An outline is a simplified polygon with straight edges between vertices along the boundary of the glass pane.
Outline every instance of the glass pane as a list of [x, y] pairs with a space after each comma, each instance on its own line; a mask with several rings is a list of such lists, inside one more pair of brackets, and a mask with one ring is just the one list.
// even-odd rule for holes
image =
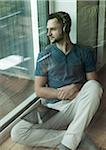
[[86, 0], [88, 1], [78, 1], [77, 6], [78, 6], [77, 10], [78, 14], [77, 16], [78, 20], [78, 28], [77, 37], [78, 43], [85, 46], [89, 46], [93, 48], [94, 53], [97, 60], [97, 69], [99, 69], [104, 65], [105, 61], [105, 42], [106, 44], [105, 37], [105, 12], [106, 6], [105, 1], [101, 1], [97, 0], [93, 1]]
[[44, 1], [41, 0], [36, 1], [38, 2], [38, 19], [39, 33], [39, 38], [40, 50], [42, 51], [47, 45], [48, 41], [46, 33], [46, 29], [48, 14], [49, 12], [48, 7], [49, 5], [47, 0], [42, 0]]
[[34, 92], [34, 66], [33, 59], [34, 61], [33, 54], [32, 31], [31, 26], [31, 20], [30, 1], [28, 0], [13, 0], [15, 1], [9, 0], [0, 0], [0, 118], [2, 118], [22, 102], [29, 96]]
[[86, 46], [89, 46], [96, 47], [97, 43], [97, 36], [98, 20], [98, 16], [99, 8], [98, 1], [78, 1], [78, 35], [77, 33], [78, 37], [78, 43], [82, 44]]

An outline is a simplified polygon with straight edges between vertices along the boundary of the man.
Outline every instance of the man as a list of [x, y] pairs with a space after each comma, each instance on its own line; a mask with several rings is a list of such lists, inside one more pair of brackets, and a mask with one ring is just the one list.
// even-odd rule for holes
[[[80, 142], [83, 138], [84, 132], [86, 128], [89, 124], [95, 113], [100, 103], [100, 99], [102, 95], [102, 89], [98, 81], [96, 71], [96, 62], [90, 49], [86, 48], [82, 48], [72, 43], [69, 36], [71, 25], [71, 20], [69, 14], [65, 12], [59, 12], [50, 14], [47, 24], [47, 31], [48, 29], [47, 35], [50, 41], [50, 45], [47, 46], [45, 50], [40, 53], [38, 57], [37, 62], [35, 74], [35, 89], [37, 96], [41, 98], [42, 105], [55, 109], [59, 111], [53, 116], [43, 123], [39, 124], [33, 124], [22, 119], [13, 129], [11, 133], [13, 140], [18, 142], [24, 144], [35, 146], [43, 146], [50, 147], [59, 145], [58, 148], [60, 150], [75, 150], [78, 146]], [[65, 130], [61, 130], [65, 128]]]

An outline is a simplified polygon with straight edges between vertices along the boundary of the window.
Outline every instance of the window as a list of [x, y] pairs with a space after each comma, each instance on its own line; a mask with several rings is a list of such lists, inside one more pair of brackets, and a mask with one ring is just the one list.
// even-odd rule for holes
[[[48, 11], [48, 3], [47, 1], [19, 0], [13, 0], [15, 1], [9, 0], [1, 0], [0, 3], [0, 49], [0, 102], [0, 120], [1, 126], [3, 120], [7, 115], [9, 119], [9, 117], [11, 112], [16, 109], [20, 109], [17, 112], [22, 109], [20, 108], [21, 104], [25, 106], [31, 101], [33, 100], [34, 96], [32, 96], [34, 93], [34, 62], [36, 62], [36, 57], [34, 56], [38, 54], [36, 50], [33, 46], [37, 39], [39, 41], [41, 49], [44, 48], [47, 43], [46, 32], [46, 22]], [[35, 14], [36, 19], [40, 19], [38, 21], [38, 26], [32, 25], [33, 22], [35, 18], [33, 18], [32, 9], [32, 3], [33, 1], [37, 8], [38, 8], [38, 12], [36, 13]], [[36, 36], [36, 39], [33, 39], [33, 28], [34, 26], [35, 30], [39, 30], [39, 37]]]
[[15, 77], [19, 76], [31, 79], [32, 77], [33, 79], [33, 72], [32, 74], [33, 68], [33, 53], [32, 40], [31, 21], [30, 7], [29, 2], [25, 3], [24, 1], [17, 1], [19, 0], [12, 1], [8, 0], [6, 1], [0, 1], [0, 34], [1, 32], [0, 39], [0, 47], [2, 47], [1, 51], [0, 52], [0, 60], [1, 58], [0, 68], [1, 74], [6, 74], [10, 76], [10, 75], [17, 76]]
[[77, 5], [78, 9], [77, 8], [78, 16], [78, 22], [77, 35], [77, 39], [79, 44], [92, 47], [94, 51], [94, 53], [97, 59], [97, 69], [100, 69], [104, 64], [104, 57], [105, 59], [104, 53], [105, 55], [104, 51], [105, 37], [104, 35], [105, 31], [105, 13], [106, 5], [105, 1], [100, 1], [96, 0], [94, 1], [78, 1]]
[[40, 50], [42, 51], [47, 45], [48, 41], [46, 33], [46, 28], [47, 20], [49, 12], [49, 8], [48, 10], [49, 6], [49, 4], [47, 0], [41, 1], [43, 0], [38, 0], [38, 18], [39, 32], [39, 40]]
[[33, 84], [33, 80], [32, 80], [34, 76], [33, 70], [33, 53], [32, 36], [31, 21], [30, 4], [28, 0], [27, 3], [22, 0], [22, 1], [15, 0], [13, 1], [9, 0], [5, 1], [0, 1], [0, 41], [0, 48], [1, 46], [0, 53], [0, 91], [1, 95], [0, 100], [0, 118], [2, 118], [17, 106], [23, 101], [30, 95], [34, 92]]

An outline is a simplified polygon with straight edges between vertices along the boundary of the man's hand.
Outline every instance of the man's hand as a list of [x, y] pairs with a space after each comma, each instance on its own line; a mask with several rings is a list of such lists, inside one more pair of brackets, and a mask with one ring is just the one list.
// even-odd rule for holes
[[56, 89], [58, 90], [58, 96], [57, 94], [58, 98], [58, 99], [65, 100], [71, 100], [76, 97], [80, 89], [81, 85], [79, 84], [72, 84], [70, 85], [64, 86], [60, 88]]

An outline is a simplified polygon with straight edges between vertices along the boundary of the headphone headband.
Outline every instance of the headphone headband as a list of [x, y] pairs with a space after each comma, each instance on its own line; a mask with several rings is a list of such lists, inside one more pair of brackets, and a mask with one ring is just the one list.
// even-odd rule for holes
[[57, 18], [58, 21], [63, 24], [63, 28], [64, 32], [69, 33], [70, 32], [71, 24], [71, 19], [68, 13], [62, 11], [58, 11], [60, 12], [53, 13], [49, 15], [49, 19]]

